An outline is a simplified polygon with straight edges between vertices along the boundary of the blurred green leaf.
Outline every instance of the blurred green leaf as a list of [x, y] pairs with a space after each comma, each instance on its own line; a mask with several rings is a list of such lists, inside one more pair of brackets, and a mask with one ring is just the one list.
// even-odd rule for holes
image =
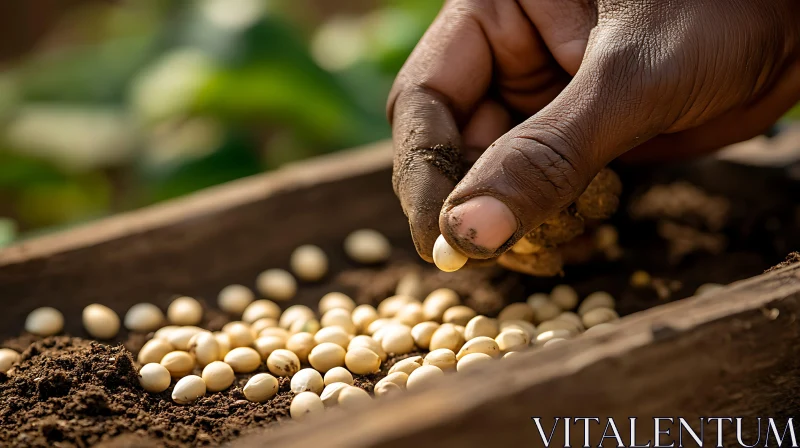
[[16, 212], [20, 220], [28, 226], [37, 227], [44, 227], [84, 220], [101, 216], [109, 212], [112, 192], [107, 178], [101, 173], [92, 173], [87, 175], [68, 177], [59, 183], [45, 183], [27, 186], [17, 194]]
[[15, 222], [9, 218], [4, 218], [0, 217], [0, 248], [1, 248], [10, 244], [16, 239], [17, 233], [17, 227]]
[[0, 189], [9, 191], [22, 189], [31, 186], [41, 184], [60, 184], [64, 182], [66, 178], [52, 163], [33, 157], [11, 153], [4, 150], [0, 150]]
[[787, 118], [796, 119], [800, 119], [800, 103], [798, 103], [794, 108], [789, 111], [785, 117]]

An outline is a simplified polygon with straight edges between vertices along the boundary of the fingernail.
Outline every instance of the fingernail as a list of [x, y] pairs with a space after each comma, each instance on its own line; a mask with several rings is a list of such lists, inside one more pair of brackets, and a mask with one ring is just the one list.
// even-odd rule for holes
[[477, 246], [493, 252], [501, 246], [516, 232], [517, 226], [516, 217], [504, 203], [493, 197], [487, 196], [480, 196], [471, 199], [451, 209], [447, 215], [448, 222], [452, 231], [457, 237], [468, 240]]

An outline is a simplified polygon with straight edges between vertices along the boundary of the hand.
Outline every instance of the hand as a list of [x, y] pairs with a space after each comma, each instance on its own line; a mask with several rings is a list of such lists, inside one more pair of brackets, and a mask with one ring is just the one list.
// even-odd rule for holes
[[800, 99], [800, 2], [793, 0], [498, 0], [452, 0], [447, 2], [400, 72], [388, 100], [388, 113], [393, 129], [395, 156], [393, 183], [409, 222], [418, 253], [431, 262], [433, 244], [440, 233], [457, 249], [474, 259], [496, 258], [538, 225], [573, 202], [607, 163], [637, 146], [629, 157], [697, 155], [760, 134]]

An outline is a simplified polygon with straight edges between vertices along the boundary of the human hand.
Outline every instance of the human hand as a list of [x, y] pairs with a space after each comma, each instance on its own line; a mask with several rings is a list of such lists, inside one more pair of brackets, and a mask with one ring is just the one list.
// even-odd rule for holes
[[605, 164], [636, 147], [627, 157], [682, 156], [703, 153], [760, 134], [800, 99], [800, 3], [795, 0], [648, 0], [633, 2], [618, 0], [449, 0], [401, 70], [390, 95], [388, 106], [395, 148], [394, 187], [409, 220], [417, 251], [430, 262], [434, 243], [440, 233], [462, 253], [477, 259], [496, 258], [529, 232], [576, 200]]

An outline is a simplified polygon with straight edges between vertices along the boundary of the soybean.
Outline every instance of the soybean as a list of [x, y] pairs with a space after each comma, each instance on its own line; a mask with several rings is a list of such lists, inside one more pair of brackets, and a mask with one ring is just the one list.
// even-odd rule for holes
[[424, 366], [421, 366], [410, 373], [406, 385], [407, 389], [411, 391], [423, 388], [440, 378], [444, 376], [443, 371], [438, 367], [431, 365]]
[[230, 387], [233, 383], [235, 379], [235, 374], [233, 368], [227, 363], [219, 361], [213, 361], [204, 367], [202, 371], [202, 378], [206, 384], [207, 391], [216, 392], [224, 390]]
[[373, 264], [382, 262], [387, 260], [391, 254], [392, 248], [390, 243], [387, 238], [377, 231], [370, 229], [362, 229], [353, 232], [346, 237], [344, 241], [344, 249], [346, 254], [353, 260], [359, 263], [366, 264]]
[[184, 296], [185, 297], [180, 297], [172, 301], [167, 310], [167, 317], [171, 323], [178, 325], [197, 325], [201, 322], [203, 315], [203, 309], [201, 304], [193, 298]]
[[441, 270], [445, 272], [453, 272], [462, 268], [468, 260], [467, 256], [459, 252], [450, 245], [446, 240], [443, 235], [439, 235], [434, 244], [433, 253], [434, 264]]
[[280, 307], [274, 302], [266, 299], [260, 299], [249, 304], [245, 309], [242, 315], [242, 321], [249, 323], [252, 323], [263, 318], [267, 318], [278, 319], [281, 315]]
[[346, 353], [344, 348], [337, 344], [329, 342], [323, 342], [312, 349], [308, 357], [308, 360], [312, 367], [324, 373], [335, 367], [339, 367], [344, 365]]
[[145, 391], [153, 393], [159, 393], [165, 391], [170, 386], [171, 378], [170, 372], [162, 365], [157, 363], [148, 363], [142, 367], [139, 373], [139, 380], [140, 384]]
[[165, 355], [159, 363], [168, 370], [173, 378], [180, 378], [190, 374], [195, 366], [194, 358], [188, 353], [184, 351], [173, 351]]
[[327, 256], [323, 250], [315, 245], [308, 244], [297, 247], [292, 253], [290, 257], [290, 266], [295, 275], [302, 280], [312, 282], [318, 281], [324, 277], [328, 270], [328, 260]]
[[490, 337], [493, 338], [497, 336], [499, 332], [499, 326], [497, 320], [489, 318], [485, 316], [476, 316], [469, 321], [465, 327], [464, 336], [465, 340], [470, 340], [480, 336]]
[[125, 315], [123, 322], [125, 327], [130, 331], [143, 332], [155, 331], [162, 325], [165, 320], [165, 315], [156, 305], [149, 303], [140, 303], [132, 306]]
[[51, 307], [40, 307], [28, 314], [25, 323], [25, 330], [35, 335], [43, 337], [51, 336], [59, 333], [63, 330], [64, 324], [64, 315], [58, 310]]
[[320, 413], [324, 410], [324, 406], [320, 397], [312, 392], [302, 392], [295, 396], [292, 401], [290, 407], [290, 414], [293, 419], [300, 420], [306, 418], [311, 415]]
[[459, 361], [465, 356], [472, 353], [482, 353], [493, 357], [497, 357], [501, 354], [497, 342], [493, 339], [485, 336], [481, 336], [467, 341], [457, 354], [456, 357]]
[[291, 335], [286, 341], [285, 348], [295, 353], [298, 357], [300, 361], [304, 363], [308, 362], [308, 357], [311, 351], [316, 345], [316, 343], [312, 334], [306, 332], [302, 332]]
[[143, 365], [151, 363], [159, 363], [163, 359], [165, 355], [175, 350], [175, 348], [167, 341], [160, 339], [152, 339], [147, 341], [140, 350], [137, 358], [138, 362]]
[[12, 366], [20, 360], [20, 355], [15, 351], [10, 349], [4, 348], [0, 348], [0, 373], [6, 374], [10, 370]]
[[120, 320], [117, 314], [112, 310], [104, 305], [96, 304], [91, 304], [84, 308], [82, 315], [82, 320], [85, 330], [93, 337], [102, 340], [112, 339], [118, 334], [120, 327]]
[[344, 383], [349, 385], [353, 385], [354, 380], [352, 374], [346, 369], [342, 367], [334, 367], [326, 372], [324, 376], [324, 383], [326, 386], [335, 383]]
[[438, 349], [430, 352], [425, 356], [423, 365], [432, 365], [438, 367], [443, 371], [454, 370], [456, 369], [457, 359], [456, 354], [452, 351], [448, 349]]
[[310, 368], [306, 368], [298, 371], [292, 378], [290, 384], [290, 389], [293, 393], [298, 394], [302, 392], [312, 392], [318, 395], [322, 392], [324, 385], [323, 377], [321, 375], [318, 371]]
[[254, 293], [247, 287], [242, 285], [234, 284], [225, 287], [220, 292], [217, 300], [219, 308], [226, 313], [237, 315], [241, 315], [254, 300]]
[[259, 373], [250, 378], [243, 388], [243, 394], [247, 400], [260, 403], [269, 399], [276, 395], [279, 389], [279, 381], [273, 376], [266, 373]]
[[381, 360], [377, 354], [367, 348], [361, 347], [355, 347], [351, 350], [347, 351], [345, 358], [345, 364], [350, 371], [354, 373], [363, 375], [377, 372], [380, 368]]
[[291, 299], [295, 296], [297, 289], [297, 283], [293, 276], [288, 272], [282, 269], [270, 269], [259, 274], [256, 280], [257, 289], [265, 298], [280, 301], [286, 301]]
[[461, 373], [471, 371], [482, 368], [483, 365], [491, 361], [492, 357], [484, 353], [471, 353], [459, 359], [457, 366], [457, 371]]
[[300, 361], [296, 354], [286, 349], [277, 349], [270, 354], [267, 359], [267, 367], [271, 373], [277, 376], [285, 376], [290, 377], [300, 370]]
[[247, 373], [255, 371], [261, 363], [261, 357], [257, 351], [249, 347], [238, 347], [231, 350], [224, 358], [224, 362], [230, 365], [235, 373]]
[[179, 380], [176, 384], [172, 393], [172, 399], [179, 404], [187, 404], [192, 402], [206, 394], [206, 385], [201, 377], [194, 375], [189, 375]]

